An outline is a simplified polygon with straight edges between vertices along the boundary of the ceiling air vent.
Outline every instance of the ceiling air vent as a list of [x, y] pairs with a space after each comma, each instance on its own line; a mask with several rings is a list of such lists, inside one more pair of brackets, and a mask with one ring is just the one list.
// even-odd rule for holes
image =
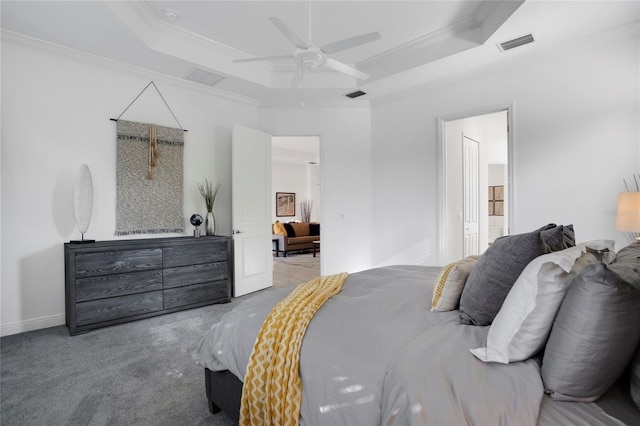
[[352, 99], [355, 98], [365, 95], [366, 93], [360, 90], [344, 95]]
[[190, 74], [186, 76], [186, 79], [191, 81], [210, 86], [213, 86], [220, 81], [226, 77], [211, 72], [200, 68], [195, 68]]
[[503, 52], [525, 45], [533, 42], [536, 40], [533, 33], [529, 33], [519, 37], [506, 41], [497, 44], [498, 48]]

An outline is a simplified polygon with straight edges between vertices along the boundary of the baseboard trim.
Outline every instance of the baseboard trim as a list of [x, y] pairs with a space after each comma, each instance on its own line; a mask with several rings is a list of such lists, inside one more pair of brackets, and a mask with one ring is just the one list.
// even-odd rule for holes
[[65, 324], [65, 314], [59, 314], [46, 317], [42, 317], [18, 322], [0, 325], [0, 335], [2, 337], [25, 332], [63, 325]]

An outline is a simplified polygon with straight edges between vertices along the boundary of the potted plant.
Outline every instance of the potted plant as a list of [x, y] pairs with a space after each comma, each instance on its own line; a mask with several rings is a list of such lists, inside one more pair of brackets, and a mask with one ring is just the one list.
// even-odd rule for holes
[[300, 205], [301, 211], [301, 221], [304, 222], [310, 222], [311, 212], [313, 204], [313, 201], [311, 200], [306, 199], [306, 200], [301, 201]]
[[209, 182], [206, 178], [203, 184], [199, 184], [198, 187], [200, 192], [204, 199], [207, 210], [207, 213], [205, 221], [205, 225], [206, 235], [214, 235], [215, 229], [215, 219], [213, 213], [213, 209], [215, 201], [216, 196], [221, 184], [218, 183], [214, 185], [213, 182]]

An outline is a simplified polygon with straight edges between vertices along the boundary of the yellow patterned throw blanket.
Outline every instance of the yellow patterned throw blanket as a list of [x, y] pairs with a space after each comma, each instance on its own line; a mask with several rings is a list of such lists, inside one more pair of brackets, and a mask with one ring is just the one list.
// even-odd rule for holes
[[311, 319], [317, 310], [332, 296], [339, 292], [348, 274], [342, 273], [329, 276], [316, 278], [305, 284], [300, 285], [273, 308], [265, 320], [257, 337], [247, 366], [242, 393], [240, 416], [240, 425], [298, 425], [302, 395], [302, 385], [299, 373], [299, 362], [300, 350], [304, 334]]

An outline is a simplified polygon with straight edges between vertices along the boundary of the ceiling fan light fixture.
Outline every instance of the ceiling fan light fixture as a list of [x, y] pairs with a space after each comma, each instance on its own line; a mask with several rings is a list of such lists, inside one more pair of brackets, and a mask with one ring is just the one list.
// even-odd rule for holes
[[296, 65], [304, 67], [309, 69], [318, 67], [326, 62], [326, 55], [319, 49], [315, 47], [310, 47], [307, 49], [296, 49], [295, 54], [294, 52], [293, 60]]

